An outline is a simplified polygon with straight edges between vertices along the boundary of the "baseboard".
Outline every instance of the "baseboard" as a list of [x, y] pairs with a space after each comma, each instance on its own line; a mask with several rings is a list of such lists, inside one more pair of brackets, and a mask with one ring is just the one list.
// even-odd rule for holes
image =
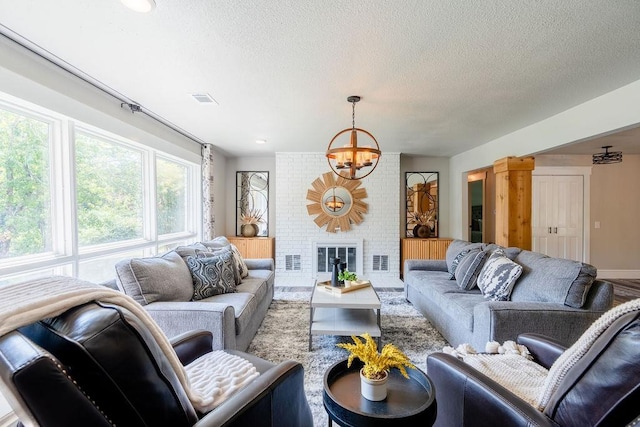
[[597, 272], [597, 278], [600, 279], [640, 279], [640, 270], [603, 270], [599, 269]]

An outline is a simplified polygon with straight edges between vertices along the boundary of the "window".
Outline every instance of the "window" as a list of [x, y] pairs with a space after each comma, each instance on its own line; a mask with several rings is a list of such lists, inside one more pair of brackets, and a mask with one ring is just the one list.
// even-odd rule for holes
[[75, 144], [76, 160], [76, 194], [78, 230], [79, 247], [143, 238], [143, 165], [141, 152], [83, 132], [77, 132]]
[[188, 168], [184, 165], [160, 157], [156, 159], [156, 184], [157, 206], [157, 221], [158, 235], [163, 235], [188, 231], [187, 214]]
[[71, 275], [95, 282], [101, 282], [115, 277], [114, 265], [119, 260], [134, 256], [150, 256], [176, 246], [197, 241], [200, 236], [200, 165], [123, 138], [0, 93], [0, 285], [53, 274]]
[[50, 173], [50, 124], [42, 120], [0, 107], [0, 259], [45, 253], [52, 251]]

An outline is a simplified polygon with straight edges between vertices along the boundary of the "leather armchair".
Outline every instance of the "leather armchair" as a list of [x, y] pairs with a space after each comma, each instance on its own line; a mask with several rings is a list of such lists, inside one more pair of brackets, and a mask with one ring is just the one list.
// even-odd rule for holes
[[[144, 324], [128, 310], [114, 305], [93, 302], [75, 307], [58, 316], [19, 329], [0, 337], [0, 373], [3, 392], [21, 421], [27, 425], [54, 426], [88, 425], [95, 426], [247, 426], [312, 426], [313, 421], [303, 388], [304, 372], [299, 362], [287, 361], [276, 365], [251, 355], [237, 351], [228, 351], [250, 361], [261, 374], [209, 413], [201, 414], [194, 409], [170, 364]], [[212, 350], [212, 337], [209, 332], [195, 331], [172, 338], [171, 342], [181, 362], [185, 365]]]
[[[595, 342], [587, 353], [568, 371], [543, 412], [538, 410], [496, 382], [449, 354], [435, 353], [427, 357], [427, 371], [437, 390], [438, 414], [435, 426], [626, 426], [640, 415], [638, 404], [640, 400], [640, 313], [636, 310], [622, 316], [607, 329]], [[537, 334], [521, 334], [516, 341], [528, 347], [536, 362], [548, 369], [566, 348], [560, 343]]]

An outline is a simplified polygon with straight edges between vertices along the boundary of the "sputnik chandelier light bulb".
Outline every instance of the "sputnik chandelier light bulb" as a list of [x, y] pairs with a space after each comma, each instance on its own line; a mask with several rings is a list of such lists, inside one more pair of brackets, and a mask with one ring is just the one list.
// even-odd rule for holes
[[[381, 153], [378, 143], [374, 136], [369, 132], [363, 129], [355, 127], [355, 104], [361, 100], [361, 96], [349, 96], [346, 100], [352, 104], [352, 127], [343, 130], [337, 133], [330, 142], [326, 154], [329, 165], [334, 173], [350, 180], [359, 180], [371, 174], [378, 164]], [[370, 145], [358, 145], [358, 133], [365, 135], [373, 141], [374, 146]], [[338, 141], [339, 137], [349, 132], [350, 138], [348, 143], [340, 146]]]

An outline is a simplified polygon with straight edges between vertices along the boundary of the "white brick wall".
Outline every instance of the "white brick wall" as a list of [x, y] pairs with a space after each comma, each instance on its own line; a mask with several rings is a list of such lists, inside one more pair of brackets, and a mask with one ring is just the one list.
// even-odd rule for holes
[[[315, 216], [308, 215], [306, 205], [312, 203], [305, 198], [313, 180], [330, 170], [324, 153], [276, 153], [276, 199], [274, 204], [276, 211], [276, 276], [279, 283], [293, 284], [299, 278], [312, 278], [312, 263], [311, 244], [312, 240], [335, 241], [354, 239], [363, 239], [364, 261], [362, 276], [371, 279], [376, 286], [402, 286], [399, 275], [400, 184], [400, 153], [385, 153], [381, 157], [376, 170], [370, 175], [362, 180], [362, 185], [367, 191], [368, 197], [362, 201], [368, 203], [369, 210], [361, 224], [352, 226], [351, 230], [347, 232], [328, 233], [325, 227], [319, 228], [313, 220]], [[389, 272], [372, 272], [373, 255], [389, 255]], [[285, 255], [297, 255], [301, 256], [301, 272], [285, 271]]]

